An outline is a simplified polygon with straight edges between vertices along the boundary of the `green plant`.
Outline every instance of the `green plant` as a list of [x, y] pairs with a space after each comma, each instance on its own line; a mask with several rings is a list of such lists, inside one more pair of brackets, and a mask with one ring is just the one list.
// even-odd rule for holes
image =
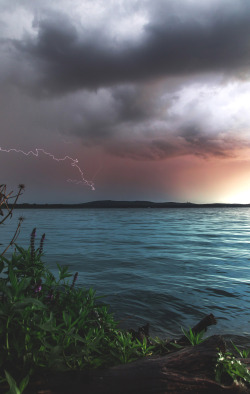
[[29, 380], [29, 375], [25, 376], [20, 383], [19, 388], [14, 378], [6, 371], [5, 372], [6, 379], [9, 385], [10, 389], [6, 394], [22, 394], [28, 384]]
[[153, 337], [155, 338], [150, 338], [150, 343], [152, 347], [153, 348], [149, 348], [149, 352], [145, 355], [157, 354], [158, 355], [165, 355], [174, 349], [178, 350], [182, 348], [183, 347], [173, 342], [168, 342], [167, 340], [159, 338], [160, 337]]
[[115, 340], [112, 342], [111, 347], [111, 353], [118, 362], [119, 363], [123, 364], [131, 362], [140, 357], [139, 348], [141, 347], [141, 343], [139, 343], [139, 345], [137, 341], [133, 341], [132, 336], [132, 334], [123, 332], [122, 331], [119, 331], [115, 332]]
[[144, 356], [152, 355], [154, 350], [155, 350], [155, 345], [151, 344], [148, 344], [147, 338], [145, 336], [142, 341], [142, 342], [137, 339], [137, 342], [139, 346], [141, 354]]
[[249, 354], [250, 354], [250, 350], [248, 349], [247, 351], [246, 349], [240, 350], [233, 342], [232, 340], [231, 342], [234, 348], [240, 356], [242, 358], [248, 358]]
[[215, 377], [216, 381], [220, 383], [225, 379], [225, 375], [230, 377], [235, 381], [243, 380], [245, 382], [250, 383], [250, 373], [246, 366], [238, 360], [235, 357], [231, 352], [227, 352], [223, 354], [222, 352], [218, 352], [218, 356], [216, 365], [215, 370]]
[[182, 327], [182, 331], [185, 336], [189, 341], [192, 346], [193, 346], [197, 345], [201, 343], [206, 339], [203, 339], [204, 333], [206, 331], [202, 331], [198, 333], [194, 333], [190, 327], [188, 331], [183, 328]]
[[[145, 338], [141, 341], [132, 337], [131, 333], [121, 330], [106, 306], [95, 294], [94, 290], [76, 287], [77, 273], [73, 276], [69, 271], [67, 267], [58, 265], [58, 275], [54, 276], [41, 260], [43, 252], [44, 235], [42, 236], [39, 247], [35, 248], [35, 241], [36, 229], [31, 232], [30, 247], [26, 250], [16, 245], [16, 250], [9, 259], [3, 256], [0, 259], [0, 295], [1, 299], [0, 308], [0, 342], [2, 350], [0, 354], [0, 376], [11, 385], [11, 392], [17, 393], [24, 389], [25, 377], [30, 375], [33, 371], [46, 368], [59, 370], [93, 368], [104, 367], [122, 363], [126, 363], [151, 354], [154, 348]], [[19, 388], [16, 382], [21, 382]]]

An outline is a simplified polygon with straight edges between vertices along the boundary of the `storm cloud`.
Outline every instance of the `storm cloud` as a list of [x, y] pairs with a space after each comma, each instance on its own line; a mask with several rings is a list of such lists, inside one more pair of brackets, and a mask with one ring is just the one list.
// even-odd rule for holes
[[182, 0], [139, 0], [113, 1], [85, 0], [80, 2], [65, 0], [10, 1], [2, 0], [0, 20], [1, 31], [0, 46], [0, 87], [1, 147], [18, 146], [27, 150], [37, 146], [52, 148], [60, 153], [65, 151], [65, 140], [72, 156], [75, 148], [82, 156], [87, 157], [93, 172], [97, 171], [92, 153], [102, 156], [100, 161], [110, 163], [110, 172], [115, 172], [116, 163], [129, 161], [131, 171], [134, 166], [144, 171], [144, 166], [157, 166], [159, 162], [181, 160], [208, 161], [236, 159], [250, 148], [250, 114], [249, 110], [250, 90], [249, 74], [250, 54], [250, 2], [246, 0], [212, 0], [208, 1]]
[[[82, 89], [96, 89], [100, 87], [129, 83], [137, 83], [156, 78], [205, 72], [234, 72], [239, 73], [248, 69], [250, 58], [249, 47], [250, 25], [250, 2], [239, 0], [236, 5], [232, 2], [211, 2], [210, 8], [205, 8], [195, 2], [180, 2], [178, 9], [174, 6], [172, 1], [156, 3], [154, 12], [142, 29], [140, 36], [136, 39], [117, 38], [108, 33], [108, 25], [106, 31], [96, 27], [86, 28], [75, 23], [67, 15], [60, 12], [47, 13], [34, 23], [35, 35], [27, 34], [21, 39], [9, 40], [10, 49], [20, 62], [32, 68], [35, 76], [31, 87], [37, 95], [58, 95]], [[25, 75], [19, 82], [25, 85]]]

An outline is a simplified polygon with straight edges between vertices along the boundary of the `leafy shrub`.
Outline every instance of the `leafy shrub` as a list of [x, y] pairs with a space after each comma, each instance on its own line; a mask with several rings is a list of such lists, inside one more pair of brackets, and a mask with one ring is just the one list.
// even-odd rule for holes
[[85, 289], [76, 287], [77, 273], [73, 276], [69, 272], [67, 267], [58, 265], [58, 279], [53, 275], [41, 260], [43, 253], [43, 245], [45, 236], [43, 234], [39, 247], [35, 249], [35, 239], [36, 229], [31, 233], [30, 247], [26, 250], [16, 245], [16, 250], [9, 259], [2, 256], [0, 260], [0, 342], [2, 350], [0, 354], [0, 375], [3, 380], [7, 378], [8, 382], [26, 382], [27, 378], [35, 369], [44, 368], [61, 370], [105, 367], [122, 363], [126, 363], [147, 355], [151, 353], [154, 346], [148, 344], [146, 338], [142, 341], [133, 338], [131, 334], [118, 328], [118, 324], [114, 319], [108, 308], [95, 294], [93, 289]]

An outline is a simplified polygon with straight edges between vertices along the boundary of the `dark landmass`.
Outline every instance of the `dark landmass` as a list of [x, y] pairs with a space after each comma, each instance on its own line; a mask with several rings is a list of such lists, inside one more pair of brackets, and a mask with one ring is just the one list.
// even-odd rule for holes
[[147, 201], [122, 201], [104, 200], [102, 201], [94, 201], [85, 203], [73, 204], [43, 204], [27, 203], [17, 204], [14, 208], [21, 209], [68, 209], [81, 208], [85, 209], [89, 208], [93, 209], [116, 208], [122, 209], [120, 208], [245, 208], [243, 207], [249, 208], [250, 204], [237, 204], [217, 203], [197, 204], [188, 202], [184, 203], [170, 202], [163, 202], [159, 203]]

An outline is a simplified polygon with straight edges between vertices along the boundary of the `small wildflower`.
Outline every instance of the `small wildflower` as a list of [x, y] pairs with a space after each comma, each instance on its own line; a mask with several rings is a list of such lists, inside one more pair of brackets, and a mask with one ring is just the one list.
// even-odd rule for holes
[[39, 293], [42, 289], [42, 281], [40, 280], [36, 285], [34, 288], [34, 292], [37, 293]]
[[39, 254], [40, 256], [43, 252], [43, 248], [45, 236], [45, 232], [42, 236], [41, 241], [40, 239]]
[[36, 228], [34, 228], [31, 233], [31, 241], [34, 240], [34, 239], [36, 235]]
[[35, 227], [32, 231], [30, 241], [31, 257], [31, 261], [34, 262], [35, 252], [35, 239], [36, 233], [36, 229]]

